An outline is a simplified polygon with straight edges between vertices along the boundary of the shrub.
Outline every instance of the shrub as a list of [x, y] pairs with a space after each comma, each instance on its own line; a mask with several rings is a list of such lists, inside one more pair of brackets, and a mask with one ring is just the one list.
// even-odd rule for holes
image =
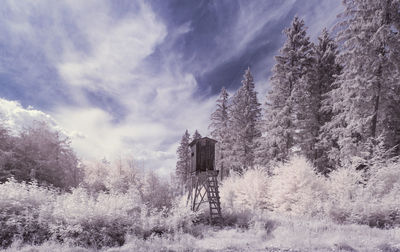
[[267, 207], [267, 194], [268, 176], [266, 171], [260, 168], [257, 168], [246, 171], [243, 175], [234, 174], [230, 177], [223, 181], [220, 188], [221, 204], [225, 212], [240, 212], [248, 210], [250, 211], [254, 211], [258, 209], [262, 209]]
[[233, 174], [221, 183], [220, 192], [221, 199], [222, 215], [224, 220], [224, 224], [230, 226], [237, 226], [243, 228], [247, 228], [254, 214], [260, 210], [268, 208], [267, 190], [268, 180], [267, 171], [259, 167], [258, 168], [247, 170], [241, 175], [237, 174]]
[[275, 211], [286, 212], [290, 212], [297, 215], [307, 215], [314, 216], [323, 214], [323, 207], [324, 203], [327, 199], [327, 193], [324, 178], [317, 174], [313, 166], [303, 157], [293, 157], [289, 162], [275, 167], [270, 182], [268, 189], [269, 193], [270, 202]]
[[41, 187], [36, 183], [19, 183], [12, 179], [0, 185], [0, 238], [2, 247], [8, 247], [15, 240], [25, 243], [34, 244], [40, 244], [47, 240], [52, 240], [73, 246], [96, 248], [119, 246], [124, 245], [126, 236], [132, 235], [142, 238], [147, 238], [155, 234], [183, 232], [192, 232], [193, 220], [198, 216], [185, 205], [186, 201], [182, 198], [176, 201], [171, 208], [164, 207], [160, 209], [144, 201], [139, 190], [133, 186], [124, 193], [120, 192], [104, 192], [92, 193], [84, 188], [76, 188], [69, 192], [62, 192], [47, 188]]
[[362, 173], [358, 171], [353, 167], [343, 167], [332, 172], [327, 180], [327, 184], [329, 192], [329, 201], [326, 205], [326, 211], [328, 216], [333, 220], [339, 223], [351, 222], [352, 217], [356, 204], [362, 194]]
[[59, 195], [55, 201], [53, 207], [53, 211], [50, 217], [50, 228], [54, 239], [80, 246], [101, 248], [99, 247], [121, 245], [124, 243], [125, 235], [133, 230], [135, 226], [140, 226], [140, 222], [141, 201], [134, 201], [140, 198], [135, 197], [128, 193], [124, 194], [118, 194], [100, 193], [96, 196], [90, 196], [85, 189], [78, 188], [69, 193]]
[[[400, 213], [398, 201], [400, 203], [400, 175], [399, 164], [390, 162], [386, 164], [382, 163], [371, 166], [367, 177], [365, 171], [359, 171], [352, 167], [344, 167], [332, 172], [327, 180], [329, 195], [329, 203], [326, 204], [326, 214], [333, 220], [339, 223], [357, 223], [377, 227], [387, 227], [400, 224]], [[365, 177], [369, 178], [366, 181]]]
[[190, 205], [186, 205], [186, 196], [176, 198], [172, 204], [172, 208], [168, 212], [168, 214], [165, 219], [165, 225], [170, 232], [177, 232], [182, 230], [186, 232], [191, 232], [194, 225], [193, 223], [198, 217], [201, 212], [194, 212], [190, 209]]
[[36, 244], [40, 243], [49, 238], [50, 234], [48, 228], [47, 223], [42, 221], [40, 217], [41, 213], [41, 209], [45, 208], [45, 203], [54, 201], [55, 193], [53, 190], [45, 189], [38, 186], [36, 182], [26, 183], [18, 183], [12, 178], [0, 185], [0, 239], [2, 248], [10, 245], [15, 238], [24, 242]]
[[359, 198], [358, 203], [355, 207], [354, 212], [355, 213], [354, 221], [362, 224], [367, 224], [371, 226], [382, 227], [386, 227], [395, 225], [400, 226], [400, 208], [399, 204], [400, 200], [400, 163], [394, 163], [390, 162], [386, 164], [372, 167], [370, 172], [369, 179]]

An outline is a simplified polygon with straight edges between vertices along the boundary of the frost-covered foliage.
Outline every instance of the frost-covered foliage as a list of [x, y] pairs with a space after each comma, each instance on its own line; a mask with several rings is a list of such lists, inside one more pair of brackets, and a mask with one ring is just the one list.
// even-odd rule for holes
[[258, 167], [258, 168], [247, 170], [244, 174], [240, 175], [236, 173], [231, 174], [231, 176], [223, 181], [220, 190], [222, 214], [226, 225], [232, 225], [240, 227], [247, 227], [254, 215], [268, 207], [267, 191], [268, 179], [267, 173], [265, 170]]
[[85, 167], [86, 176], [82, 186], [86, 188], [92, 193], [105, 192], [116, 194], [126, 193], [129, 191], [135, 191], [137, 195], [140, 195], [142, 201], [151, 208], [155, 208], [160, 210], [163, 208], [170, 208], [172, 203], [173, 193], [174, 189], [168, 181], [160, 179], [155, 173], [151, 171], [145, 172], [137, 169], [134, 161], [130, 158], [124, 159], [120, 158], [113, 162], [110, 162], [104, 159], [101, 162], [87, 163]]
[[246, 210], [252, 210], [262, 209], [266, 207], [267, 197], [267, 193], [268, 177], [266, 171], [260, 168], [254, 168], [256, 169], [251, 169], [246, 172], [241, 176], [237, 174], [233, 174], [227, 179], [223, 181], [220, 190], [221, 202], [224, 213], [231, 212], [236, 212]]
[[232, 139], [229, 130], [229, 95], [226, 89], [223, 87], [217, 100], [216, 109], [210, 116], [211, 122], [209, 128], [211, 131], [211, 136], [217, 141], [216, 146], [215, 165], [217, 170], [219, 170], [220, 179], [222, 180], [227, 177], [230, 173], [230, 163], [231, 143]]
[[195, 140], [202, 138], [201, 134], [199, 133], [197, 129], [196, 129], [191, 138], [192, 141]]
[[17, 135], [12, 135], [1, 123], [4, 118], [0, 118], [0, 183], [12, 177], [19, 181], [31, 181], [36, 180], [39, 184], [50, 185], [65, 189], [78, 185], [82, 178], [82, 169], [74, 152], [70, 146], [70, 141], [59, 132], [52, 129], [49, 125], [44, 122], [35, 122], [29, 127], [24, 129]]
[[223, 181], [220, 191], [222, 208], [228, 222], [235, 221], [245, 226], [255, 216], [259, 215], [260, 211], [269, 211], [297, 216], [314, 217], [325, 219], [330, 219], [338, 223], [357, 223], [380, 227], [399, 226], [400, 222], [399, 204], [400, 186], [400, 164], [396, 162], [390, 162], [385, 165], [374, 166], [370, 176], [366, 175], [364, 171], [360, 171], [353, 167], [343, 167], [330, 173], [328, 178], [318, 173], [312, 164], [302, 157], [293, 157], [288, 163], [277, 165], [274, 169], [273, 173], [270, 177], [263, 169], [256, 169], [245, 172], [242, 176], [234, 175]]
[[254, 167], [255, 157], [255, 151], [257, 148], [258, 143], [257, 139], [261, 136], [261, 132], [259, 128], [259, 124], [261, 119], [261, 105], [258, 101], [254, 80], [249, 67], [243, 76], [242, 85], [233, 96], [231, 105], [229, 108], [229, 126], [232, 139], [232, 151], [230, 154], [232, 170], [236, 171], [240, 173], [246, 170]]
[[265, 125], [264, 140], [261, 147], [263, 151], [259, 153], [261, 164], [264, 165], [271, 160], [283, 161], [288, 159], [290, 155], [298, 149], [294, 148], [300, 144], [299, 140], [306, 136], [308, 132], [300, 131], [309, 125], [307, 116], [313, 116], [311, 113], [307, 114], [309, 106], [305, 106], [307, 101], [311, 100], [310, 88], [306, 84], [313, 83], [306, 80], [311, 72], [314, 68], [314, 55], [311, 43], [306, 33], [306, 28], [303, 20], [297, 17], [295, 17], [290, 27], [284, 30], [287, 40], [280, 51], [280, 55], [275, 57], [276, 63], [272, 70], [271, 85], [271, 89], [268, 94], [265, 112]]
[[[35, 183], [19, 183], [14, 180], [10, 180], [0, 185], [0, 239], [2, 247], [8, 247], [15, 239], [25, 243], [39, 244], [47, 240], [62, 242], [70, 245], [97, 248], [123, 245], [127, 235], [145, 238], [153, 234], [173, 233], [182, 230], [190, 230], [196, 215], [181, 203], [160, 207], [158, 199], [149, 200], [146, 189], [141, 190], [132, 186], [124, 192], [109, 191], [91, 192], [82, 187], [76, 188], [69, 192], [61, 192], [39, 186]], [[155, 185], [154, 181], [144, 180], [143, 188], [150, 187], [153, 194], [163, 195], [164, 187]], [[171, 202], [175, 199], [165, 196], [164, 201]]]
[[[386, 230], [357, 225], [339, 225], [326, 220], [319, 220], [283, 215], [263, 214], [246, 229], [234, 228], [218, 228], [204, 227], [201, 236], [197, 236], [182, 232], [177, 232], [160, 236], [155, 235], [144, 239], [134, 236], [128, 237], [126, 242], [122, 247], [103, 249], [108, 252], [119, 252], [144, 251], [148, 252], [169, 251], [198, 251], [202, 252], [209, 251], [361, 251], [365, 252], [388, 251], [400, 251], [400, 229], [392, 229]], [[17, 242], [5, 252], [21, 252], [39, 251], [50, 252], [57, 251], [68, 252], [77, 251], [88, 252], [94, 250], [85, 248], [52, 242], [47, 242], [39, 246], [24, 245]]]
[[191, 153], [189, 145], [190, 141], [190, 135], [188, 131], [189, 130], [186, 130], [181, 139], [180, 144], [177, 150], [177, 154], [176, 173], [176, 177], [178, 178], [180, 185], [182, 185], [181, 191], [183, 191], [187, 186], [189, 176], [190, 166], [190, 157]]
[[395, 225], [400, 226], [400, 163], [396, 162], [394, 163], [390, 163], [384, 166], [376, 167], [372, 168], [372, 174], [367, 183], [364, 189], [365, 192], [360, 196], [361, 202], [356, 207], [354, 211], [357, 215], [356, 217], [357, 222], [374, 226], [382, 227]]
[[[263, 248], [308, 249], [339, 249], [347, 247], [364, 250], [368, 245], [375, 249], [397, 248], [399, 222], [400, 168], [398, 163], [392, 161], [385, 166], [376, 167], [367, 174], [352, 167], [344, 167], [331, 173], [329, 177], [324, 177], [316, 173], [312, 164], [301, 157], [294, 157], [288, 163], [277, 166], [271, 176], [263, 168], [251, 169], [240, 175], [234, 174], [223, 182], [220, 188], [221, 201], [225, 227], [219, 230], [202, 224], [195, 224], [200, 217], [186, 206], [186, 197], [170, 198], [171, 207], [160, 207], [148, 201], [143, 195], [148, 190], [154, 191], [153, 197], [162, 190], [153, 179], [143, 179], [142, 189], [131, 186], [125, 192], [109, 190], [94, 192], [84, 188], [77, 188], [69, 192], [62, 192], [41, 187], [34, 183], [20, 183], [14, 180], [10, 180], [0, 185], [0, 237], [2, 247], [11, 246], [9, 251], [26, 250], [36, 248], [44, 251], [59, 250], [69, 251], [72, 247], [81, 250], [119, 246], [119, 250], [156, 251], [171, 249], [182, 250], [195, 248], [200, 250], [215, 249], [251, 250], [260, 248], [258, 244], [263, 244]], [[389, 230], [378, 230], [352, 224], [353, 223], [365, 224], [381, 227], [395, 227]], [[361, 234], [376, 238], [373, 242]], [[351, 233], [357, 238], [351, 238], [346, 235]], [[248, 247], [249, 240], [251, 245], [256, 247]]]
[[129, 158], [121, 159], [123, 158], [119, 158], [112, 162], [107, 161], [109, 160], [104, 159], [99, 162], [85, 162], [85, 176], [83, 185], [91, 191], [94, 192], [104, 191], [108, 191], [116, 193], [125, 193], [132, 185], [137, 188], [141, 188], [141, 180], [144, 175], [141, 171], [140, 173], [137, 168], [133, 159]]
[[[337, 170], [332, 172], [327, 180], [327, 183], [329, 195], [329, 202], [326, 206], [326, 210], [330, 217], [334, 220], [341, 223], [349, 221], [353, 212], [354, 207], [357, 202], [360, 198], [362, 187], [361, 183], [362, 179], [362, 173], [353, 168], [341, 168]], [[365, 204], [369, 204], [366, 201]]]
[[50, 190], [39, 187], [37, 183], [34, 182], [27, 184], [25, 182], [19, 183], [14, 179], [11, 179], [0, 185], [0, 247], [9, 246], [14, 239], [18, 239], [24, 242], [35, 243], [40, 243], [49, 238], [50, 234], [47, 223], [41, 220], [41, 216], [45, 201], [46, 202], [52, 202], [55, 198], [55, 194], [53, 190]]
[[[343, 70], [334, 83], [335, 89], [328, 93], [332, 105], [333, 119], [324, 126], [324, 133], [337, 143], [328, 150], [329, 158], [337, 164], [348, 165], [355, 156], [367, 161], [374, 155], [371, 146], [379, 144], [378, 137], [382, 138], [387, 148], [391, 148], [399, 145], [400, 141], [399, 137], [400, 117], [399, 109], [400, 105], [398, 80], [400, 75], [399, 66], [399, 42], [400, 36], [398, 22], [400, 16], [399, 11], [400, 5], [399, 1], [373, 0], [347, 0], [343, 2], [345, 8], [337, 25], [339, 29], [336, 39], [340, 42], [341, 50], [337, 60], [343, 65]], [[399, 155], [399, 148], [396, 147], [396, 154]]]
[[288, 163], [275, 167], [274, 174], [271, 178], [269, 186], [270, 203], [275, 210], [283, 212], [287, 211], [299, 215], [310, 215], [312, 216], [320, 214], [323, 210], [323, 203], [327, 198], [324, 178], [317, 174], [312, 165], [303, 157], [293, 157]]
[[141, 226], [140, 220], [140, 215], [143, 207], [138, 196], [130, 193], [122, 194], [115, 194], [101, 193], [94, 197], [88, 194], [86, 190], [81, 188], [77, 188], [70, 193], [61, 195], [57, 197], [48, 216], [48, 221], [54, 239], [59, 239], [64, 242], [67, 242], [83, 246], [91, 246], [96, 247], [122, 245], [126, 234]]

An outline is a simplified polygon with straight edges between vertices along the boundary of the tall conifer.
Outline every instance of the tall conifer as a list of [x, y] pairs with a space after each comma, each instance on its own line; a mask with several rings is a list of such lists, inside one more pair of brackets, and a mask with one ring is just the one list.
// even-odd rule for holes
[[228, 176], [230, 167], [229, 163], [229, 159], [231, 150], [229, 128], [229, 114], [228, 116], [229, 105], [228, 103], [229, 95], [225, 88], [222, 88], [220, 95], [217, 101], [217, 108], [211, 115], [211, 123], [209, 127], [213, 138], [218, 141], [216, 145], [216, 167], [220, 172], [220, 176], [221, 180]]
[[311, 95], [310, 90], [311, 79], [313, 78], [313, 72], [314, 57], [312, 45], [307, 35], [304, 25], [304, 21], [297, 17], [295, 17], [290, 27], [283, 32], [287, 35], [287, 40], [280, 51], [280, 55], [275, 57], [276, 63], [273, 69], [273, 75], [271, 79], [272, 88], [267, 98], [264, 130], [265, 130], [261, 148], [262, 150], [257, 153], [261, 156], [258, 160], [272, 161], [283, 161], [287, 160], [290, 154], [301, 150], [299, 144], [305, 141], [304, 137], [309, 136], [303, 131], [308, 129], [310, 112], [311, 108], [309, 104]]
[[241, 86], [234, 96], [230, 108], [230, 131], [233, 140], [232, 147], [232, 165], [234, 170], [240, 172], [254, 166], [255, 156], [255, 151], [257, 147], [258, 139], [261, 135], [259, 128], [259, 124], [261, 116], [261, 109], [257, 99], [257, 93], [255, 90], [254, 80], [249, 67], [245, 72], [243, 81]]
[[178, 160], [177, 159], [176, 170], [176, 175], [182, 186], [182, 188], [186, 188], [189, 177], [190, 165], [190, 150], [189, 146], [190, 140], [190, 135], [187, 129], [182, 137], [180, 144], [177, 150]]

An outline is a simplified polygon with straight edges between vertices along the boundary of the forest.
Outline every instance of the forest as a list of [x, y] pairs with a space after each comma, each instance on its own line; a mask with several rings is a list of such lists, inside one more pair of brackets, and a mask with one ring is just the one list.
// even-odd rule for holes
[[192, 212], [186, 202], [190, 173], [190, 142], [203, 136], [196, 130], [192, 135], [186, 129], [178, 146], [176, 169], [170, 178], [161, 177], [152, 171], [143, 170], [132, 157], [123, 156], [91, 162], [83, 162], [72, 149], [70, 139], [44, 122], [36, 122], [16, 133], [0, 120], [0, 246], [3, 251], [285, 251], [400, 251], [400, 2], [393, 0], [344, 0], [344, 9], [332, 30], [323, 29], [315, 42], [310, 40], [304, 20], [297, 15], [283, 32], [286, 40], [275, 59], [268, 93], [264, 94], [266, 102], [262, 105], [250, 67], [244, 70], [241, 88], [233, 91], [222, 88], [209, 122], [209, 137], [217, 140], [215, 165], [218, 170], [223, 221], [217, 226], [207, 220], [208, 207]]

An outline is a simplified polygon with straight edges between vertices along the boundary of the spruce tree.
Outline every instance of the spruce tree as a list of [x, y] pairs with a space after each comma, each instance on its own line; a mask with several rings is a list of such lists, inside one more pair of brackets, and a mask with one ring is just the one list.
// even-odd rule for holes
[[180, 144], [177, 150], [178, 160], [177, 159], [176, 170], [176, 175], [182, 186], [182, 188], [187, 188], [188, 178], [189, 180], [190, 164], [190, 149], [189, 145], [190, 141], [190, 135], [187, 129], [182, 137]]
[[341, 52], [338, 57], [339, 63], [343, 64], [343, 70], [333, 85], [337, 88], [329, 93], [334, 115], [332, 121], [324, 126], [325, 135], [337, 142], [337, 147], [329, 151], [329, 158], [337, 164], [345, 164], [352, 163], [356, 159], [365, 162], [373, 157], [374, 147], [382, 140], [384, 145], [390, 148], [399, 144], [400, 140], [399, 134], [400, 130], [399, 73], [399, 46], [400, 36], [398, 31], [399, 9], [400, 2], [389, 0], [344, 0], [345, 9], [341, 16], [342, 18], [337, 26], [341, 29], [338, 34], [338, 40], [341, 45]]
[[233, 98], [229, 113], [230, 121], [230, 133], [233, 139], [232, 146], [232, 153], [231, 153], [233, 169], [240, 173], [245, 170], [254, 166], [255, 157], [255, 153], [258, 141], [257, 140], [261, 135], [259, 128], [259, 124], [261, 116], [261, 109], [257, 99], [257, 93], [255, 90], [255, 85], [249, 67], [245, 72], [241, 87], [239, 89], [235, 94]]
[[312, 108], [310, 104], [313, 74], [314, 54], [312, 44], [306, 34], [306, 30], [304, 26], [304, 21], [295, 16], [291, 26], [284, 31], [288, 39], [280, 51], [280, 55], [275, 57], [276, 63], [272, 71], [273, 75], [271, 79], [272, 88], [267, 97], [265, 113], [264, 135], [261, 148], [258, 152], [259, 160], [270, 161], [283, 161], [287, 160], [290, 154], [301, 151], [299, 144], [307, 140], [309, 125], [315, 121], [309, 118]]
[[221, 180], [228, 176], [229, 176], [229, 160], [231, 147], [230, 145], [229, 122], [229, 116], [228, 112], [229, 108], [228, 99], [229, 99], [229, 95], [224, 86], [221, 90], [219, 98], [217, 100], [217, 108], [211, 115], [211, 124], [208, 126], [211, 131], [211, 135], [214, 139], [218, 141], [216, 145], [216, 167], [220, 172], [220, 178]]
[[202, 138], [201, 134], [199, 133], [197, 129], [196, 129], [192, 137], [192, 141], [198, 139]]
[[312, 96], [314, 97], [315, 103], [314, 110], [316, 122], [313, 134], [315, 137], [314, 143], [315, 147], [311, 157], [309, 157], [315, 164], [319, 171], [325, 174], [333, 168], [334, 164], [330, 163], [327, 155], [327, 151], [333, 148], [336, 143], [331, 140], [333, 139], [326, 138], [322, 131], [322, 126], [331, 121], [332, 115], [332, 105], [329, 99], [329, 92], [333, 89], [333, 85], [336, 76], [340, 73], [341, 69], [340, 65], [335, 61], [338, 53], [336, 42], [331, 38], [327, 30], [324, 29], [318, 39], [318, 43], [315, 47], [315, 56], [316, 60], [315, 65], [315, 82], [312, 91]]

